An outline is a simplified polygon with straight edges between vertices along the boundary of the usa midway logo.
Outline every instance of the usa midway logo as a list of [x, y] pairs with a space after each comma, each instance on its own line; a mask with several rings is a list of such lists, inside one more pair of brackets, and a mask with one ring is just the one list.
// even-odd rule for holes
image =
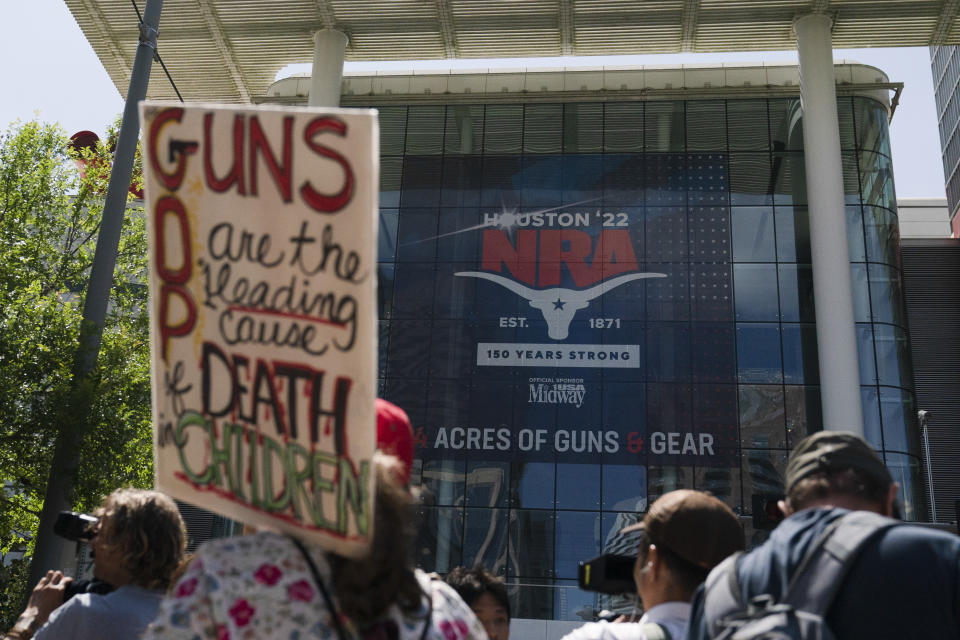
[[555, 405], [560, 404], [570, 405], [577, 408], [581, 407], [586, 395], [586, 388], [582, 379], [562, 379], [556, 380], [552, 378], [530, 378], [529, 383], [529, 390], [528, 403], [547, 404]]

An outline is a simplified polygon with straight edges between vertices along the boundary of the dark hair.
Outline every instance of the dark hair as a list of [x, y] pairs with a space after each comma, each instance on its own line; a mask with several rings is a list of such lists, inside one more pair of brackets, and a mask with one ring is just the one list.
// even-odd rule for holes
[[659, 560], [664, 563], [670, 574], [670, 579], [678, 589], [687, 594], [687, 599], [691, 599], [698, 586], [704, 582], [711, 571], [711, 567], [702, 567], [684, 559], [670, 549], [667, 542], [652, 540], [645, 529], [639, 529], [639, 537], [638, 554], [642, 561], [646, 561], [649, 544], [656, 545]]
[[889, 489], [889, 485], [883, 486], [871, 476], [858, 470], [847, 468], [848, 469], [829, 470], [812, 474], [797, 481], [792, 487], [786, 498], [788, 505], [795, 511], [803, 509], [815, 502], [834, 496], [846, 496], [861, 500], [869, 504], [876, 505], [882, 509]]
[[506, 610], [508, 620], [511, 616], [510, 605], [506, 587], [503, 581], [489, 572], [483, 567], [478, 565], [471, 569], [463, 567], [456, 567], [447, 575], [446, 581], [461, 597], [471, 607], [483, 594], [489, 594]]
[[374, 534], [369, 554], [362, 558], [352, 559], [333, 554], [329, 555], [333, 576], [334, 590], [341, 612], [360, 626], [377, 618], [391, 605], [395, 604], [406, 613], [416, 613], [421, 605], [422, 591], [408, 560], [408, 551], [414, 534], [409, 515], [411, 496], [397, 481], [396, 467], [399, 463], [395, 457], [377, 453], [374, 457], [374, 467], [377, 475], [376, 484]]
[[122, 568], [131, 574], [133, 584], [149, 589], [166, 589], [172, 581], [174, 575], [181, 563], [186, 545], [185, 527], [174, 501], [164, 494], [154, 491], [126, 488], [114, 491], [104, 501], [103, 506], [95, 512], [101, 518], [99, 533], [103, 544], [120, 552]]

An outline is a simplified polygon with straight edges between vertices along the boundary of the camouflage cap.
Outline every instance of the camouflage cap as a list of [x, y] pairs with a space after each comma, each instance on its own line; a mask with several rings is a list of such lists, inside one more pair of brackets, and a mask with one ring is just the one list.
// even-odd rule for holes
[[852, 469], [862, 473], [884, 487], [889, 486], [893, 481], [888, 470], [879, 456], [862, 438], [852, 433], [836, 431], [820, 431], [801, 440], [791, 452], [786, 470], [786, 490], [788, 495], [797, 482], [815, 473], [836, 470]]

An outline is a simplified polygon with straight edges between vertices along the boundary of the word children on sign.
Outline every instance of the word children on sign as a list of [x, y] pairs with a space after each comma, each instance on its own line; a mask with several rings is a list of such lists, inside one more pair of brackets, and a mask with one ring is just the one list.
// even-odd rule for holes
[[185, 106], [147, 102], [142, 104], [150, 258], [150, 302], [156, 486], [177, 498], [251, 524], [269, 525], [312, 540], [344, 555], [359, 555], [372, 537], [373, 480], [371, 461], [375, 446], [376, 316], [375, 245], [379, 155], [376, 113], [372, 111]]

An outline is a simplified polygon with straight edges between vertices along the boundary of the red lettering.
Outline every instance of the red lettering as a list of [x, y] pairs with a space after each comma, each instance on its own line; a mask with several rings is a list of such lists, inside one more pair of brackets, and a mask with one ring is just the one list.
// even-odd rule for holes
[[340, 164], [344, 172], [344, 181], [342, 189], [337, 194], [329, 195], [320, 193], [313, 188], [309, 181], [305, 181], [301, 187], [300, 192], [303, 199], [310, 207], [321, 213], [334, 213], [342, 209], [351, 200], [354, 190], [354, 175], [347, 159], [337, 152], [325, 146], [314, 142], [313, 138], [321, 133], [330, 132], [342, 137], [346, 135], [346, 124], [338, 119], [330, 117], [321, 117], [310, 122], [304, 130], [304, 140], [308, 147], [319, 155], [331, 159]]
[[278, 162], [271, 149], [256, 115], [250, 117], [249, 125], [250, 147], [250, 174], [251, 194], [258, 195], [257, 170], [257, 153], [262, 156], [284, 202], [290, 202], [292, 198], [291, 188], [292, 172], [292, 134], [293, 116], [284, 116], [283, 123], [282, 162]]
[[630, 235], [628, 229], [607, 229], [602, 231], [592, 261], [592, 265], [595, 281], [623, 273], [637, 271], [639, 268]]
[[236, 183], [238, 195], [246, 195], [243, 173], [244, 115], [237, 114], [234, 119], [233, 134], [233, 165], [225, 178], [218, 178], [215, 174], [212, 159], [214, 145], [212, 139], [211, 132], [214, 116], [213, 112], [204, 115], [204, 169], [206, 182], [211, 189], [217, 192], [225, 192]]
[[155, 174], [169, 190], [174, 191], [180, 187], [186, 170], [186, 156], [195, 151], [195, 147], [185, 149], [178, 154], [176, 170], [172, 173], [166, 173], [161, 166], [160, 161], [157, 155], [159, 147], [158, 141], [161, 130], [171, 121], [179, 123], [182, 118], [184, 110], [180, 108], [170, 108], [160, 111], [152, 121], [149, 133], [149, 156], [150, 164]]
[[[161, 355], [164, 361], [168, 363], [168, 354], [169, 338], [174, 337], [180, 337], [190, 334], [196, 322], [196, 307], [190, 295], [182, 285], [163, 284], [160, 293], [159, 313], [160, 321]], [[183, 321], [178, 324], [171, 324], [169, 316], [170, 298], [175, 295], [180, 296], [187, 310], [186, 316]]]
[[576, 286], [581, 287], [591, 285], [598, 280], [587, 261], [592, 251], [592, 240], [587, 232], [569, 229], [549, 229], [541, 231], [540, 242], [540, 264], [538, 285], [542, 287], [561, 285], [561, 267], [565, 264], [570, 273]]
[[[189, 280], [192, 270], [192, 259], [189, 226], [185, 209], [180, 201], [174, 196], [167, 196], [160, 199], [155, 205], [154, 234], [156, 241], [156, 266], [158, 275], [163, 282], [160, 293], [159, 316], [159, 328], [161, 340], [161, 356], [166, 363], [168, 356], [169, 338], [188, 335], [194, 328], [197, 313], [195, 304], [191, 295], [183, 285]], [[167, 214], [173, 214], [178, 226], [183, 255], [181, 264], [175, 268], [168, 263], [166, 244], [165, 222]], [[174, 325], [169, 317], [170, 309], [170, 300], [172, 296], [180, 297], [186, 309], [186, 315], [182, 322]]]
[[482, 259], [481, 268], [488, 271], [501, 272], [503, 264], [515, 279], [534, 286], [536, 278], [537, 254], [537, 230], [517, 230], [517, 243], [516, 248], [512, 245], [505, 231], [498, 229], [485, 229], [482, 241]]

